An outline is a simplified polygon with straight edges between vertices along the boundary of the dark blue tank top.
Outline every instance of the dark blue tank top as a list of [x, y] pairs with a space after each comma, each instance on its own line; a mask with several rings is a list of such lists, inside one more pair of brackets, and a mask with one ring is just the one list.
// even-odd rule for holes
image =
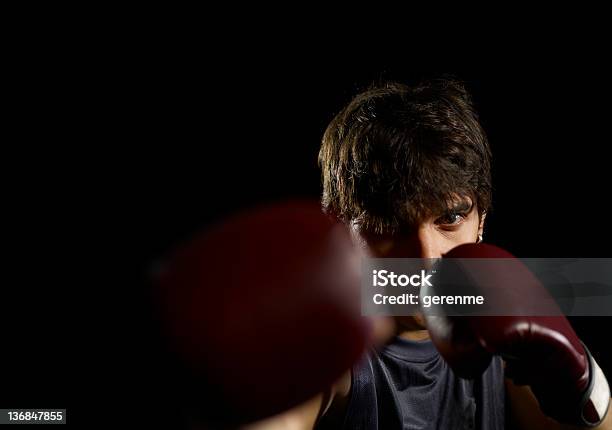
[[[457, 377], [438, 353], [431, 341], [411, 341], [397, 337], [382, 349], [369, 351], [352, 370], [352, 385], [341, 429], [385, 430], [404, 429], [471, 429], [496, 430], [504, 428], [504, 406], [505, 399], [502, 362], [500, 358], [494, 357], [486, 372], [478, 379], [471, 381]], [[321, 429], [331, 428], [330, 421], [324, 416], [316, 428]]]

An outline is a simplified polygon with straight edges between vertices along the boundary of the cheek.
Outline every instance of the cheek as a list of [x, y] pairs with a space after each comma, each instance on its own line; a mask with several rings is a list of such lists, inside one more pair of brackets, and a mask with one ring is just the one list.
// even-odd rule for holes
[[477, 216], [473, 217], [469, 217], [456, 231], [445, 234], [447, 242], [448, 250], [465, 243], [472, 243], [476, 242], [478, 233], [478, 229], [479, 225]]
[[464, 224], [459, 230], [460, 241], [461, 239], [463, 243], [468, 243], [476, 241], [478, 233], [479, 225], [479, 216], [470, 216], [464, 223]]

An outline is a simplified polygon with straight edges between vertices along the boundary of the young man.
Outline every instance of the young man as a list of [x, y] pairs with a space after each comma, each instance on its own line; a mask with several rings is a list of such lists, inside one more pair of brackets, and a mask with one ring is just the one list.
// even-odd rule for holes
[[[349, 226], [356, 242], [372, 257], [438, 258], [460, 244], [482, 242], [486, 216], [491, 204], [491, 154], [487, 140], [466, 90], [455, 81], [435, 81], [414, 87], [392, 83], [365, 91], [354, 98], [331, 122], [324, 135], [319, 157], [323, 180], [323, 209]], [[501, 429], [509, 422], [513, 428], [534, 429], [573, 428], [557, 422], [542, 413], [535, 397], [527, 386], [516, 386], [504, 377], [504, 362], [496, 356], [485, 372], [475, 380], [462, 379], [456, 376], [431, 343], [425, 322], [417, 317], [395, 317], [395, 332], [383, 346], [373, 348], [331, 388], [303, 406], [260, 424], [264, 428], [277, 428], [362, 429], [458, 429], [462, 428]], [[597, 428], [612, 428], [611, 413]]]
[[[319, 158], [323, 174], [323, 208], [351, 226], [355, 239], [374, 257], [438, 258], [458, 245], [482, 240], [485, 218], [491, 203], [490, 151], [487, 140], [465, 90], [455, 82], [438, 82], [413, 88], [398, 84], [390, 84], [360, 94], [335, 118], [325, 132]], [[417, 317], [396, 318], [398, 333], [384, 349], [373, 352], [352, 370], [351, 380], [347, 375], [319, 426], [342, 419], [347, 427], [382, 428], [504, 428], [504, 386], [501, 360], [496, 358], [480, 380], [472, 382], [456, 378], [429, 341], [424, 322]], [[335, 406], [350, 395], [348, 409]]]

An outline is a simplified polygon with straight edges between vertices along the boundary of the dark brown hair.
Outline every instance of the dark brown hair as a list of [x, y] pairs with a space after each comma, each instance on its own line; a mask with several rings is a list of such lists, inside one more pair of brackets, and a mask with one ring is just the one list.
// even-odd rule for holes
[[331, 121], [324, 134], [319, 155], [319, 164], [322, 170], [323, 188], [322, 204], [324, 210], [347, 222], [358, 222], [362, 228], [378, 233], [392, 233], [425, 217], [445, 212], [451, 203], [459, 198], [469, 197], [477, 206], [480, 215], [489, 209], [491, 202], [490, 148], [469, 96], [462, 84], [453, 80], [437, 80], [411, 87], [400, 83], [390, 83], [374, 87], [358, 95]]

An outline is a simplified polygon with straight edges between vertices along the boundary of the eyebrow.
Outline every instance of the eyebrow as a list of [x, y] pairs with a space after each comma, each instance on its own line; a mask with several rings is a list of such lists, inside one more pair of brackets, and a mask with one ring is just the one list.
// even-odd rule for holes
[[448, 209], [449, 211], [462, 212], [470, 212], [472, 209], [474, 205], [473, 201], [470, 200], [472, 199], [466, 199], [451, 204], [451, 205]]

